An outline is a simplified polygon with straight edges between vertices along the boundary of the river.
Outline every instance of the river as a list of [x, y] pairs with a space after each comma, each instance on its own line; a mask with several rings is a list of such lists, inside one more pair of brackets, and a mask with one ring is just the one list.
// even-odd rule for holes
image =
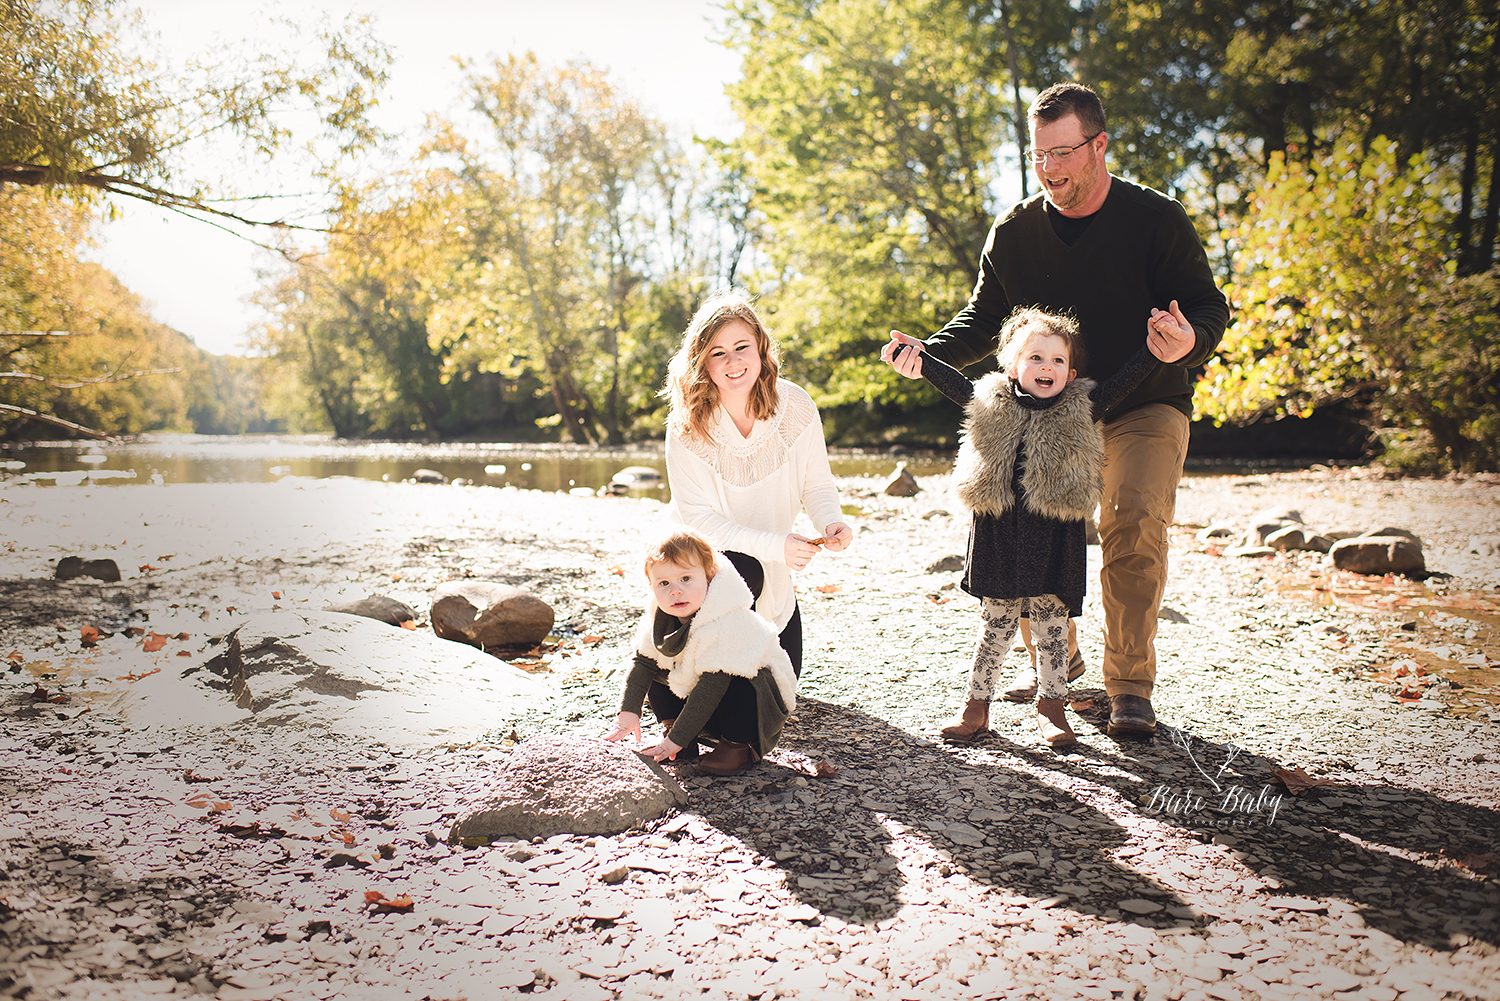
[[[0, 446], [0, 480], [27, 481], [46, 487], [88, 484], [124, 485], [225, 482], [271, 482], [287, 477], [324, 478], [340, 476], [382, 481], [411, 479], [420, 470], [434, 470], [451, 481], [554, 491], [598, 492], [617, 480], [614, 490], [669, 499], [661, 443], [606, 448], [558, 444], [468, 443], [423, 443], [337, 440], [323, 435], [214, 436], [192, 435], [157, 435], [123, 444], [58, 442]], [[830, 463], [836, 476], [887, 475], [903, 460], [914, 475], [930, 475], [951, 469], [951, 456], [942, 454], [904, 455], [862, 450], [830, 450]], [[645, 467], [661, 473], [659, 478], [616, 478], [630, 467]]]

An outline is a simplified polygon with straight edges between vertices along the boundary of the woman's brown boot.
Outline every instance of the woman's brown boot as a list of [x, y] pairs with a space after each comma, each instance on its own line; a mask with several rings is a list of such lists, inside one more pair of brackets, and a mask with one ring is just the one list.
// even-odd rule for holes
[[1042, 737], [1053, 747], [1072, 743], [1077, 739], [1069, 724], [1065, 714], [1065, 702], [1061, 699], [1040, 698], [1037, 702], [1037, 721]]
[[940, 733], [945, 740], [963, 742], [969, 742], [989, 732], [988, 727], [988, 700], [969, 699], [959, 716], [951, 723], [941, 728]]

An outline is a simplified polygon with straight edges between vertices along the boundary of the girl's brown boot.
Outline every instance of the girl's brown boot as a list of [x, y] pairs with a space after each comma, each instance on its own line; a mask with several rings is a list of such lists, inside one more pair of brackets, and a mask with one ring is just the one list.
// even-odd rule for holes
[[969, 699], [960, 715], [949, 724], [941, 728], [940, 733], [945, 740], [964, 742], [969, 742], [988, 732], [988, 700]]
[[1072, 731], [1065, 714], [1065, 702], [1061, 699], [1040, 698], [1037, 702], [1037, 721], [1042, 736], [1052, 747], [1073, 743], [1076, 739], [1076, 734]]

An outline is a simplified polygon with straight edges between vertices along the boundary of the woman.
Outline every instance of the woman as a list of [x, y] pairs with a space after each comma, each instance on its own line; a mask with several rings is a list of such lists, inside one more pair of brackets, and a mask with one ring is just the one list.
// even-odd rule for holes
[[[773, 624], [798, 676], [802, 661], [801, 618], [789, 570], [805, 568], [821, 548], [842, 551], [852, 542], [852, 529], [843, 522], [838, 494], [832, 477], [817, 409], [804, 389], [780, 377], [776, 349], [762, 321], [746, 296], [726, 291], [712, 296], [696, 312], [670, 365], [666, 393], [671, 402], [665, 451], [674, 512], [681, 522], [703, 533], [733, 562], [756, 596], [756, 611]], [[795, 518], [804, 507], [815, 526], [821, 526], [822, 538], [810, 539], [792, 530]]]

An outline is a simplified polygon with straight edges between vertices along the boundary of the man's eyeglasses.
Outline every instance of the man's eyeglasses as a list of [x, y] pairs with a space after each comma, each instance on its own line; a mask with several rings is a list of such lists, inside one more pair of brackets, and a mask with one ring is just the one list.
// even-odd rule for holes
[[1088, 137], [1082, 142], [1070, 147], [1060, 147], [1048, 149], [1028, 149], [1027, 154], [1028, 158], [1032, 163], [1040, 164], [1049, 157], [1055, 162], [1061, 163], [1066, 161], [1080, 148], [1090, 143], [1101, 133], [1097, 132], [1092, 136]]

